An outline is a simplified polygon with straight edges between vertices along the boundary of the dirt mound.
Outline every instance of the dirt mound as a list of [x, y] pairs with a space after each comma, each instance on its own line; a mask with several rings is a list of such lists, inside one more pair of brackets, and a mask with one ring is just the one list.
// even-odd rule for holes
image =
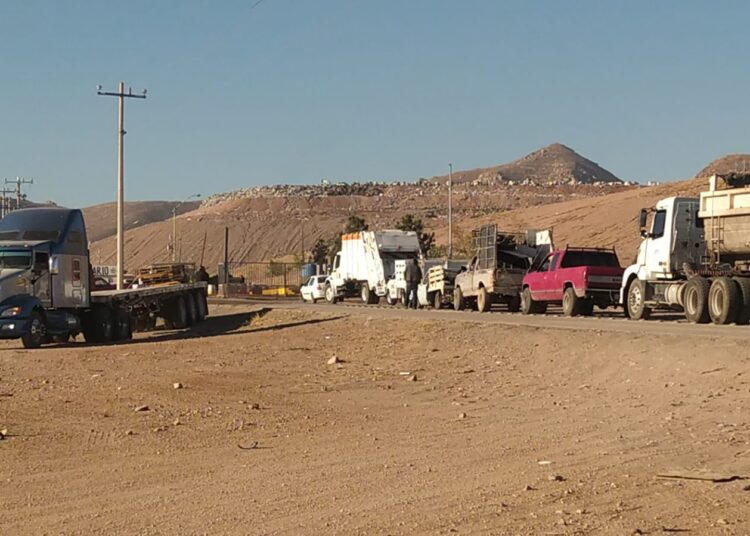
[[[126, 230], [149, 224], [153, 222], [165, 220], [172, 216], [172, 209], [180, 203], [176, 201], [146, 201], [142, 202], [125, 202], [125, 226]], [[87, 233], [89, 241], [97, 241], [116, 234], [116, 203], [112, 202], [83, 208], [84, 217], [87, 225]], [[176, 210], [178, 215], [195, 209], [201, 204], [197, 202], [184, 202]]]
[[[508, 182], [516, 184], [568, 184], [621, 183], [621, 179], [592, 161], [582, 156], [563, 144], [556, 143], [540, 149], [512, 162], [492, 167], [476, 169], [454, 173], [454, 182], [472, 182], [479, 183]], [[448, 176], [440, 176], [432, 180], [445, 180]]]
[[[444, 184], [430, 183], [420, 185], [389, 185], [382, 187], [379, 195], [296, 195], [286, 196], [274, 195], [230, 196], [218, 202], [208, 202], [195, 211], [183, 214], [177, 218], [178, 250], [183, 261], [202, 262], [213, 273], [217, 264], [223, 260], [223, 235], [225, 226], [230, 230], [230, 259], [237, 261], [256, 261], [276, 259], [309, 252], [317, 238], [328, 240], [340, 233], [350, 213], [365, 217], [371, 228], [391, 228], [407, 212], [422, 218], [429, 230], [447, 226], [447, 188]], [[456, 221], [480, 217], [521, 207], [525, 208], [572, 199], [604, 195], [627, 187], [620, 185], [597, 186], [591, 185], [529, 186], [511, 186], [507, 184], [474, 186], [468, 183], [454, 187], [454, 217]], [[169, 219], [131, 229], [126, 235], [126, 250], [127, 266], [132, 268], [168, 259], [167, 247], [173, 229]], [[109, 236], [92, 244], [92, 253], [95, 264], [108, 264], [115, 261], [115, 236]]]
[[750, 173], [750, 154], [729, 154], [717, 159], [713, 161], [695, 175], [698, 178], [707, 178], [713, 175], [719, 175], [738, 172], [743, 173]]
[[[654, 206], [659, 199], [672, 196], [696, 196], [708, 187], [705, 179], [692, 179], [656, 186], [636, 188], [599, 197], [573, 200], [526, 209], [517, 209], [498, 214], [466, 220], [458, 224], [454, 240], [454, 248], [468, 241], [470, 230], [484, 223], [497, 223], [501, 228], [510, 230], [531, 228], [544, 229], [552, 228], [556, 245], [616, 247], [622, 264], [630, 263], [641, 240], [638, 231], [637, 222], [640, 209]], [[447, 228], [442, 228], [435, 233], [438, 243], [447, 243]]]

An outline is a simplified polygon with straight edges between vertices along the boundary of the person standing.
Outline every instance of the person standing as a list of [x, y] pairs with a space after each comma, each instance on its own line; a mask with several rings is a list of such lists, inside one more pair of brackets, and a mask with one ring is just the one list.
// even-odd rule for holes
[[413, 309], [417, 309], [418, 304], [417, 293], [418, 286], [422, 279], [422, 272], [415, 259], [408, 260], [405, 268], [404, 277], [406, 284], [407, 306]]

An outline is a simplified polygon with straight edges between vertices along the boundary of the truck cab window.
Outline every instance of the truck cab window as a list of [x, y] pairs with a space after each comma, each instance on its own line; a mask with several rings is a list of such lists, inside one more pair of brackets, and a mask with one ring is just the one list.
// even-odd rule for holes
[[557, 267], [557, 266], [559, 259], [560, 254], [556, 252], [552, 258], [552, 259], [549, 270], [554, 271]]
[[653, 217], [651, 236], [653, 238], [659, 238], [664, 235], [666, 219], [666, 210], [661, 209], [654, 212], [654, 219]]
[[540, 267], [538, 272], [545, 272], [549, 271], [551, 263], [551, 257], [547, 257]]

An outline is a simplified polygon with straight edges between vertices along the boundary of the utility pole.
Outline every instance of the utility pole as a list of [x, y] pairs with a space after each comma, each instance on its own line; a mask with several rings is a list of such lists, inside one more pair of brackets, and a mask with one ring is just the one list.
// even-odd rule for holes
[[120, 82], [117, 92], [103, 92], [101, 85], [97, 86], [97, 94], [103, 96], [113, 96], [118, 97], [118, 172], [117, 195], [117, 267], [116, 286], [117, 290], [123, 289], [124, 265], [124, 153], [124, 136], [126, 132], [124, 129], [124, 98], [146, 98], [147, 90], [143, 89], [142, 94], [133, 94], [131, 87], [126, 94], [124, 82]]
[[4, 218], [11, 210], [10, 203], [10, 198], [6, 196], [9, 194], [14, 194], [15, 190], [3, 188], [0, 192], [1, 197], [0, 198], [0, 218]]
[[21, 209], [21, 202], [23, 197], [22, 192], [22, 185], [27, 184], [33, 184], [33, 178], [29, 179], [18, 177], [14, 179], [5, 179], [5, 184], [15, 184], [15, 190], [12, 190], [11, 193], [14, 191], [16, 198], [16, 209]]
[[448, 259], [450, 260], [452, 257], [452, 247], [453, 243], [452, 238], [452, 163], [449, 163], [448, 193]]

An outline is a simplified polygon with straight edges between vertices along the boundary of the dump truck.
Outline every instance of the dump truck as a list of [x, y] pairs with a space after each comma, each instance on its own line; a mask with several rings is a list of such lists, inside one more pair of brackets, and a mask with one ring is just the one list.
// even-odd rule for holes
[[0, 339], [21, 339], [25, 348], [37, 348], [45, 343], [66, 341], [82, 333], [86, 341], [99, 343], [131, 339], [134, 330], [154, 327], [157, 317], [163, 318], [167, 327], [183, 328], [203, 320], [208, 313], [205, 282], [173, 281], [158, 285], [138, 287], [137, 283], [126, 289], [95, 291], [84, 218], [81, 210], [48, 207], [17, 210], [0, 220]]
[[653, 310], [664, 309], [683, 312], [686, 318], [692, 323], [747, 324], [750, 320], [750, 174], [713, 175], [709, 179], [708, 190], [701, 192], [698, 198], [686, 197], [671, 197], [660, 200], [655, 206], [641, 210], [638, 222], [642, 238], [635, 263], [625, 269], [621, 284], [620, 298], [627, 316], [632, 319], [647, 319]]
[[422, 257], [417, 233], [409, 231], [386, 230], [384, 231], [365, 231], [344, 234], [341, 238], [341, 249], [335, 256], [329, 276], [326, 282], [325, 297], [330, 304], [346, 298], [359, 296], [363, 303], [373, 304], [378, 302], [380, 298], [386, 296], [388, 281], [396, 276], [396, 261], [416, 260]]
[[496, 224], [488, 224], [472, 232], [472, 244], [475, 255], [468, 265], [455, 277], [453, 302], [454, 310], [463, 310], [469, 305], [475, 305], [480, 312], [488, 312], [494, 303], [506, 304], [508, 311], [516, 312], [520, 309], [521, 301], [520, 295], [523, 277], [537, 257], [547, 255], [551, 249], [551, 232], [531, 230], [524, 232], [512, 232], [498, 231]]

